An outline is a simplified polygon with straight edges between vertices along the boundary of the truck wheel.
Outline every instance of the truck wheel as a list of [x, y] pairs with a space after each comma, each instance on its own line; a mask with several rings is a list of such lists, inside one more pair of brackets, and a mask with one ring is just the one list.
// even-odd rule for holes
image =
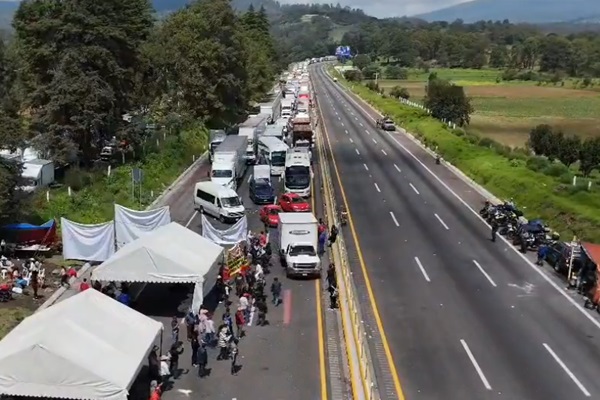
[[219, 216], [219, 220], [221, 223], [225, 223], [225, 219], [224, 215], [220, 214]]

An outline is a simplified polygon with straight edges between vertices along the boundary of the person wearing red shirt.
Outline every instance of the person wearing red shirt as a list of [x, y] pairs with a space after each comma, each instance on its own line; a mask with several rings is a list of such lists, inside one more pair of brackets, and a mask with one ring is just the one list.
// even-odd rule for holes
[[81, 284], [80, 285], [80, 292], [82, 292], [86, 290], [91, 288], [91, 287], [87, 281], [88, 280], [84, 278]]

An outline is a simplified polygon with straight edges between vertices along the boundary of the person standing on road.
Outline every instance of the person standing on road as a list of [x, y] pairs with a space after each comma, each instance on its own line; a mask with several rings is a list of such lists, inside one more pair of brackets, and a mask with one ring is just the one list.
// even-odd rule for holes
[[243, 328], [246, 322], [245, 317], [245, 313], [241, 306], [239, 307], [235, 315], [236, 331], [236, 337], [239, 338], [243, 337], [245, 333]]
[[232, 339], [230, 343], [231, 365], [231, 375], [236, 375], [237, 373], [237, 359], [239, 352], [238, 344], [238, 340], [234, 338], [235, 339]]
[[335, 267], [334, 263], [330, 263], [327, 272], [326, 280], [327, 280], [328, 287], [335, 286], [337, 286], [337, 279]]
[[257, 310], [258, 310], [258, 318], [257, 325], [260, 326], [265, 326], [269, 324], [267, 318], [268, 308], [266, 303], [267, 303], [265, 296], [260, 296], [262, 297], [257, 298], [255, 305]]
[[162, 387], [166, 390], [168, 388], [169, 384], [170, 371], [169, 366], [169, 357], [166, 355], [162, 355], [160, 361], [160, 375]]
[[331, 247], [335, 242], [337, 238], [338, 232], [338, 230], [336, 226], [334, 225], [332, 225], [330, 229], [329, 240], [328, 247]]
[[171, 375], [174, 379], [177, 379], [179, 371], [178, 365], [179, 361], [179, 357], [183, 352], [183, 348], [181, 348], [181, 342], [178, 341], [172, 345], [169, 351], [169, 368]]
[[273, 298], [273, 304], [277, 307], [281, 302], [281, 293], [282, 287], [281, 282], [277, 279], [279, 278], [275, 277], [271, 286], [271, 291]]
[[219, 333], [218, 343], [219, 351], [219, 355], [217, 356], [217, 360], [224, 360], [228, 358], [229, 341], [231, 340], [232, 336], [229, 331], [229, 330], [226, 326], [222, 326]]
[[496, 239], [498, 228], [498, 224], [494, 219], [491, 224], [491, 241], [495, 243]]
[[178, 316], [173, 316], [171, 320], [171, 334], [172, 344], [178, 342], [179, 340], [179, 321], [177, 317]]
[[200, 347], [200, 343], [197, 338], [198, 337], [192, 336], [191, 340], [191, 363], [192, 367], [197, 367], [198, 365], [198, 361], [197, 357], [198, 355], [198, 351]]
[[198, 365], [198, 375], [201, 379], [202, 378], [206, 376], [206, 371], [208, 360], [208, 356], [205, 342], [201, 342], [199, 348], [198, 348], [196, 357]]
[[321, 256], [325, 253], [325, 247], [327, 240], [327, 231], [325, 230], [319, 235], [318, 242], [318, 255]]

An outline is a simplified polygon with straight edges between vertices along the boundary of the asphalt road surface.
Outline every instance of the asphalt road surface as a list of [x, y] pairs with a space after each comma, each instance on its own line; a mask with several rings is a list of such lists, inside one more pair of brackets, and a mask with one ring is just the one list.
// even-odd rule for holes
[[[319, 338], [323, 337], [318, 324], [318, 318], [322, 316], [321, 303], [316, 301], [321, 286], [313, 280], [291, 280], [286, 278], [277, 257], [273, 256], [272, 272], [267, 277], [267, 291], [275, 275], [282, 281], [284, 304], [275, 308], [270, 302], [268, 318], [270, 325], [265, 327], [255, 326], [257, 316], [253, 320], [253, 326], [247, 327], [247, 335], [240, 342], [238, 363], [241, 369], [235, 377], [230, 374], [230, 361], [216, 361], [217, 350], [209, 350], [209, 362], [210, 376], [200, 379], [197, 375], [197, 371], [191, 368], [191, 355], [188, 343], [184, 342], [184, 351], [180, 361], [182, 376], [175, 381], [174, 388], [163, 395], [166, 400], [189, 398], [219, 400], [284, 400], [328, 399], [321, 394], [328, 389], [320, 367], [325, 360]], [[177, 315], [182, 317], [190, 302], [190, 293], [187, 289], [180, 290], [159, 285], [150, 285], [142, 293], [138, 301], [138, 309], [165, 323], [166, 331], [170, 330], [170, 316]], [[194, 183], [206, 178], [209, 166], [205, 164], [192, 174], [170, 199], [172, 219], [201, 234], [201, 217], [194, 211], [192, 197]], [[258, 208], [248, 197], [248, 182], [252, 173], [250, 167], [238, 192], [242, 197], [247, 210], [249, 229], [258, 232], [264, 228], [258, 217]], [[220, 305], [215, 312], [215, 323], [220, 325], [223, 309]], [[227, 227], [209, 216], [210, 222], [220, 229]], [[273, 228], [270, 233], [272, 239], [277, 243], [277, 231]], [[319, 195], [315, 199], [317, 207], [321, 207]], [[274, 178], [275, 187], [279, 188], [279, 178]], [[232, 294], [232, 301], [237, 305], [237, 298]]]
[[595, 317], [579, 307], [562, 286], [532, 265], [503, 241], [491, 242], [489, 229], [466, 205], [478, 210], [484, 199], [440, 165], [400, 132], [388, 134], [376, 129], [373, 119], [377, 115], [356, 99], [327, 77], [320, 65], [311, 69], [326, 132], [325, 143], [331, 153], [329, 159], [338, 198], [346, 201], [352, 219], [344, 231], [366, 323], [373, 336], [371, 352], [383, 399], [468, 399], [569, 400], [600, 397], [600, 325]]

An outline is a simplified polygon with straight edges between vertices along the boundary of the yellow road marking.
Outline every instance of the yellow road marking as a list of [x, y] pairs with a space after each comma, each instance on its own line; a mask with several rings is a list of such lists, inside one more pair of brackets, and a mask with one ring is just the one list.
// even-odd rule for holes
[[353, 239], [355, 243], [360, 266], [366, 285], [369, 299], [375, 318], [377, 327], [381, 336], [385, 355], [389, 364], [396, 392], [398, 396], [399, 400], [405, 400], [404, 394], [390, 348], [379, 311], [365, 263], [354, 224], [352, 214], [347, 199], [335, 158], [329, 135], [323, 116], [322, 110], [319, 105], [319, 113], [321, 118], [322, 130], [325, 134], [325, 138], [328, 145], [332, 163], [345, 207], [347, 212], [349, 225]]
[[[321, 400], [328, 400], [328, 390], [326, 368], [326, 363], [325, 356], [326, 358], [324, 339], [325, 336], [323, 324], [323, 311], [321, 297], [321, 284], [320, 279], [316, 279], [315, 283], [316, 303], [317, 315], [318, 345], [319, 353], [320, 387], [321, 391]], [[317, 189], [314, 185], [314, 178], [311, 178], [311, 188], [312, 192], [311, 199], [311, 206], [314, 214], [316, 211], [316, 201], [315, 201]]]
[[[332, 195], [327, 185], [323, 185], [323, 186], [327, 193], [327, 212], [330, 225], [334, 222], [333, 212], [333, 207], [331, 203]], [[350, 373], [350, 378], [353, 396], [354, 400], [360, 398], [358, 394], [358, 388], [359, 386], [355, 380], [353, 373]], [[352, 321], [347, 321], [347, 318], [342, 309], [341, 317], [342, 323], [342, 327], [344, 334], [350, 330], [349, 325], [353, 323]], [[352, 362], [350, 344], [349, 340], [344, 340], [345, 344], [347, 357], [349, 362]], [[321, 171], [321, 175], [324, 176], [324, 166], [325, 158], [321, 151], [319, 151], [319, 156]], [[365, 392], [365, 398], [370, 398], [367, 394], [367, 386], [361, 371], [360, 375], [363, 382], [363, 389]], [[358, 353], [359, 345], [356, 337], [353, 337], [355, 346]], [[340, 279], [344, 279], [337, 273], [336, 278], [338, 282], [338, 288]], [[345, 307], [344, 303], [340, 301], [339, 307], [343, 309]], [[334, 250], [334, 246], [332, 246], [332, 258], [335, 258]], [[320, 141], [317, 137], [317, 140], [320, 144]], [[360, 366], [356, 366], [360, 369]]]

